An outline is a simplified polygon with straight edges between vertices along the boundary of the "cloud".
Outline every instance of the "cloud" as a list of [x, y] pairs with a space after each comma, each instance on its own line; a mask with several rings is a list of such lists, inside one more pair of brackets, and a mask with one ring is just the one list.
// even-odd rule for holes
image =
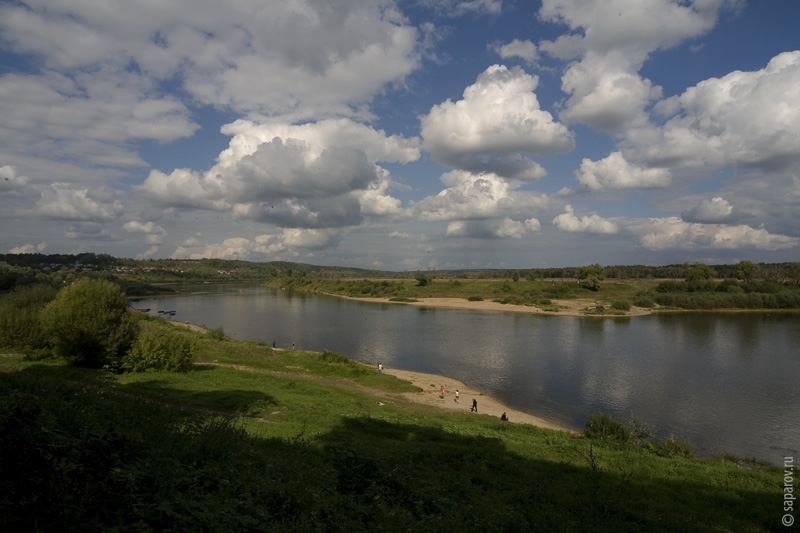
[[689, 223], [675, 217], [628, 221], [626, 229], [639, 237], [642, 246], [650, 250], [682, 250], [715, 249], [726, 250], [751, 249], [772, 251], [791, 248], [798, 245], [800, 238], [783, 235], [773, 234], [762, 228], [756, 229], [746, 225], [731, 225]]
[[537, 231], [540, 227], [539, 221], [533, 218], [523, 222], [517, 221], [507, 217], [498, 219], [484, 220], [454, 221], [448, 224], [446, 231], [446, 235], [450, 236], [486, 239], [512, 238], [519, 239], [529, 231]]
[[506, 180], [494, 174], [474, 174], [461, 170], [455, 170], [442, 175], [441, 180], [448, 187], [436, 195], [427, 197], [417, 202], [410, 202], [409, 213], [412, 218], [425, 221], [435, 221], [472, 220], [511, 217], [518, 219], [530, 217], [532, 213], [541, 212], [546, 208], [548, 202], [547, 195], [519, 190]]
[[114, 220], [120, 216], [123, 208], [122, 203], [114, 198], [114, 194], [107, 190], [74, 189], [63, 183], [56, 183], [41, 192], [41, 197], [36, 203], [34, 209], [36, 214], [50, 218], [64, 220], [106, 222]]
[[722, 197], [715, 197], [711, 199], [703, 199], [695, 206], [690, 209], [681, 212], [681, 219], [686, 222], [703, 223], [721, 223], [730, 221], [733, 213], [733, 206]]
[[800, 161], [800, 70], [800, 51], [781, 53], [771, 59], [764, 69], [751, 72], [736, 71], [720, 78], [710, 78], [659, 104], [658, 110], [673, 116], [661, 127], [631, 132], [626, 141], [628, 146], [652, 165], [670, 165], [677, 168], [712, 168], [731, 165], [771, 172], [781, 171]]
[[165, 229], [151, 221], [144, 223], [136, 221], [129, 221], [122, 226], [127, 232], [145, 235], [145, 243], [152, 245], [162, 245], [168, 233]]
[[661, 96], [661, 89], [638, 74], [644, 62], [653, 51], [673, 47], [687, 39], [702, 35], [712, 29], [722, 8], [738, 5], [738, 0], [716, 0], [686, 3], [669, 0], [614, 0], [607, 2], [587, 2], [583, 0], [544, 0], [538, 14], [540, 20], [567, 25], [571, 31], [552, 41], [541, 41], [538, 48], [554, 57], [564, 60], [577, 59], [566, 70], [562, 78], [562, 89], [570, 96], [560, 118], [566, 122], [583, 122], [601, 131], [614, 132], [647, 124], [646, 105]]
[[495, 16], [502, 13], [503, 5], [503, 0], [417, 0], [418, 3], [436, 11], [439, 15], [453, 17], [468, 15], [483, 16], [481, 15]]
[[400, 213], [400, 202], [386, 193], [392, 183], [388, 173], [375, 163], [384, 161], [405, 163], [419, 158], [418, 141], [384, 133], [346, 119], [298, 125], [276, 124], [258, 124], [248, 121], [239, 121], [224, 128], [225, 132], [233, 135], [228, 149], [221, 153], [215, 166], [203, 174], [178, 168], [169, 175], [153, 170], [140, 188], [154, 201], [166, 206], [228, 211], [237, 217], [275, 225], [284, 228], [324, 228], [353, 226], [361, 223], [364, 216], [392, 216]]
[[13, 147], [17, 154], [40, 153], [53, 157], [68, 153], [70, 158], [81, 158], [90, 163], [118, 166], [139, 166], [145, 164], [137, 155], [120, 146], [129, 140], [144, 139], [166, 142], [192, 135], [199, 126], [190, 120], [187, 106], [170, 96], [153, 96], [149, 94], [152, 89], [152, 83], [140, 75], [125, 72], [112, 74], [102, 71], [83, 73], [70, 77], [52, 72], [40, 74], [7, 74], [0, 77], [0, 114], [6, 118], [0, 126], [0, 140]]
[[196, 237], [189, 238], [182, 245], [177, 247], [171, 257], [175, 259], [197, 259], [206, 258], [245, 259], [267, 255], [281, 255], [289, 257], [296, 257], [300, 254], [296, 249], [311, 250], [319, 250], [335, 247], [345, 234], [344, 230], [332, 229], [302, 229], [288, 228], [275, 235], [263, 234], [251, 239], [240, 237], [225, 238], [220, 244], [204, 244]]
[[558, 117], [567, 123], [583, 122], [598, 130], [613, 132], [636, 126], [644, 126], [649, 118], [644, 108], [653, 100], [661, 97], [661, 89], [652, 85], [650, 81], [642, 78], [617, 54], [599, 55], [590, 51], [582, 61], [568, 68], [562, 78], [562, 90], [571, 95], [566, 104], [566, 108]]
[[0, 166], [0, 190], [5, 191], [3, 192], [17, 191], [21, 190], [27, 187], [29, 180], [26, 176], [17, 175], [17, 169], [11, 165]]
[[593, 161], [587, 158], [583, 159], [579, 170], [575, 172], [576, 177], [580, 183], [593, 190], [607, 189], [648, 188], [662, 188], [671, 184], [671, 174], [668, 169], [654, 168], [642, 168], [628, 162], [620, 152], [616, 151], [600, 161]]
[[44, 251], [47, 246], [47, 242], [42, 242], [37, 245], [34, 245], [29, 243], [16, 247], [12, 248], [7, 252], [10, 254], [21, 254], [40, 253]]
[[463, 99], [456, 102], [449, 100], [435, 106], [421, 120], [421, 133], [424, 148], [437, 161], [456, 168], [473, 172], [492, 172], [509, 178], [535, 180], [545, 176], [545, 170], [526, 156], [535, 155], [547, 156], [570, 151], [576, 146], [573, 136], [561, 123], [554, 122], [551, 114], [541, 109], [534, 91], [538, 83], [538, 77], [529, 75], [517, 67], [510, 69], [500, 65], [493, 65], [481, 74], [475, 83], [464, 90]]
[[555, 217], [551, 222], [563, 231], [572, 232], [583, 232], [595, 234], [614, 234], [619, 232], [619, 226], [614, 222], [594, 214], [579, 217], [574, 214], [574, 210], [570, 204], [565, 207], [565, 212]]
[[528, 40], [523, 40], [515, 39], [508, 43], [503, 45], [496, 44], [492, 48], [501, 58], [506, 59], [516, 57], [520, 58], [529, 64], [535, 64], [539, 57], [538, 50], [535, 44]]
[[417, 33], [391, 3], [382, 0], [341, 2], [335, 7], [323, 2], [292, 0], [270, 3], [268, 9], [259, 1], [244, 1], [232, 5], [206, 4], [200, 10], [192, 0], [180, 0], [166, 4], [134, 5], [120, 0], [112, 1], [102, 11], [90, 3], [54, 0], [45, 4], [5, 4], [0, 12], [0, 27], [7, 42], [18, 52], [42, 57], [49, 71], [96, 70], [98, 66], [117, 74], [128, 72], [130, 65], [150, 79], [177, 81], [194, 100], [206, 104], [268, 115], [346, 113], [369, 99], [387, 83], [400, 81], [418, 66]]

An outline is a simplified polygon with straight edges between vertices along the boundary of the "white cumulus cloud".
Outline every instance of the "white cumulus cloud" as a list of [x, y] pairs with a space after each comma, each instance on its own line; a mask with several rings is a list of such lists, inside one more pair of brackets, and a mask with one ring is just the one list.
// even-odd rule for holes
[[439, 162], [460, 169], [476, 172], [492, 172], [508, 178], [534, 180], [545, 176], [544, 168], [527, 157], [534, 155], [546, 156], [570, 151], [576, 146], [572, 133], [563, 125], [555, 121], [550, 113], [541, 109], [535, 91], [539, 78], [528, 74], [518, 67], [512, 69], [494, 64], [481, 74], [475, 83], [464, 90], [463, 99], [456, 102], [449, 100], [435, 106], [421, 120], [421, 132], [424, 148]]
[[576, 177], [580, 183], [593, 190], [606, 189], [647, 188], [662, 188], [670, 185], [671, 177], [669, 170], [660, 168], [643, 168], [629, 163], [619, 151], [615, 151], [605, 158], [598, 161], [593, 161], [587, 158], [583, 159], [579, 170], [575, 172]]
[[595, 214], [580, 216], [575, 215], [574, 210], [571, 205], [565, 205], [565, 212], [555, 217], [551, 222], [563, 231], [572, 232], [583, 232], [595, 234], [614, 234], [619, 232], [619, 228], [617, 224], [611, 220], [605, 219]]

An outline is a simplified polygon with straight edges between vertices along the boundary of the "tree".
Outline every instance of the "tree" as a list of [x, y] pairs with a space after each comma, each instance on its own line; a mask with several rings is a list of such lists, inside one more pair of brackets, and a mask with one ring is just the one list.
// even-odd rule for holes
[[599, 264], [594, 264], [582, 267], [578, 270], [577, 275], [578, 279], [581, 280], [581, 286], [587, 290], [598, 291], [600, 287], [600, 283], [605, 277], [605, 269]]
[[417, 286], [427, 286], [431, 279], [430, 277], [423, 274], [420, 270], [416, 270], [415, 278], [417, 282]]
[[137, 326], [124, 294], [118, 285], [108, 281], [83, 278], [60, 290], [55, 299], [48, 304], [42, 312], [42, 323], [52, 340], [56, 355], [66, 359], [76, 366], [99, 367], [110, 365], [118, 366], [121, 359], [130, 347], [137, 333]]
[[737, 264], [737, 277], [743, 280], [746, 284], [750, 282], [759, 270], [760, 266], [750, 261], [742, 261]]
[[696, 262], [690, 265], [687, 263], [683, 264], [687, 282], [708, 280], [718, 276], [716, 271], [713, 267], [697, 262]]

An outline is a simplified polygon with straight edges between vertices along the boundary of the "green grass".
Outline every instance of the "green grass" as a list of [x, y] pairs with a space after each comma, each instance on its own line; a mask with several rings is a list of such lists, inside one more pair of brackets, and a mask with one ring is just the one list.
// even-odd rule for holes
[[[200, 363], [187, 373], [148, 372], [122, 375], [69, 367], [54, 360], [28, 361], [16, 356], [0, 358], [0, 524], [6, 530], [160, 531], [165, 530], [254, 531], [429, 531], [433, 529], [475, 531], [778, 531], [783, 487], [780, 469], [754, 464], [743, 467], [730, 457], [704, 460], [661, 456], [636, 445], [504, 422], [489, 416], [450, 412], [403, 401], [395, 392], [414, 391], [414, 387], [335, 354], [273, 350], [264, 344], [219, 340], [197, 334]], [[159, 323], [147, 327], [170, 329], [177, 326]]]

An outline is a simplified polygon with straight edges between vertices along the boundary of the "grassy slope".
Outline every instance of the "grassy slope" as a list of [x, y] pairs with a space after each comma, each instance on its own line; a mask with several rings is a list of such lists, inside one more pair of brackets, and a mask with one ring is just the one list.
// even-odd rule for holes
[[[420, 531], [434, 529], [498, 531], [773, 531], [779, 528], [782, 495], [780, 470], [744, 468], [728, 460], [693, 460], [661, 457], [625, 446], [475, 415], [445, 413], [430, 407], [386, 399], [393, 392], [411, 390], [409, 385], [355, 363], [323, 359], [320, 354], [288, 351], [274, 352], [264, 344], [217, 341], [197, 335], [200, 351], [201, 366], [186, 374], [152, 373], [117, 375], [66, 367], [56, 362], [27, 362], [18, 357], [1, 358], [0, 403], [1, 455], [0, 525], [47, 530], [54, 527], [101, 529], [116, 525], [119, 531], [181, 529], [234, 530], [317, 531], [324, 522], [331, 531]], [[168, 332], [172, 325], [149, 324]]]

